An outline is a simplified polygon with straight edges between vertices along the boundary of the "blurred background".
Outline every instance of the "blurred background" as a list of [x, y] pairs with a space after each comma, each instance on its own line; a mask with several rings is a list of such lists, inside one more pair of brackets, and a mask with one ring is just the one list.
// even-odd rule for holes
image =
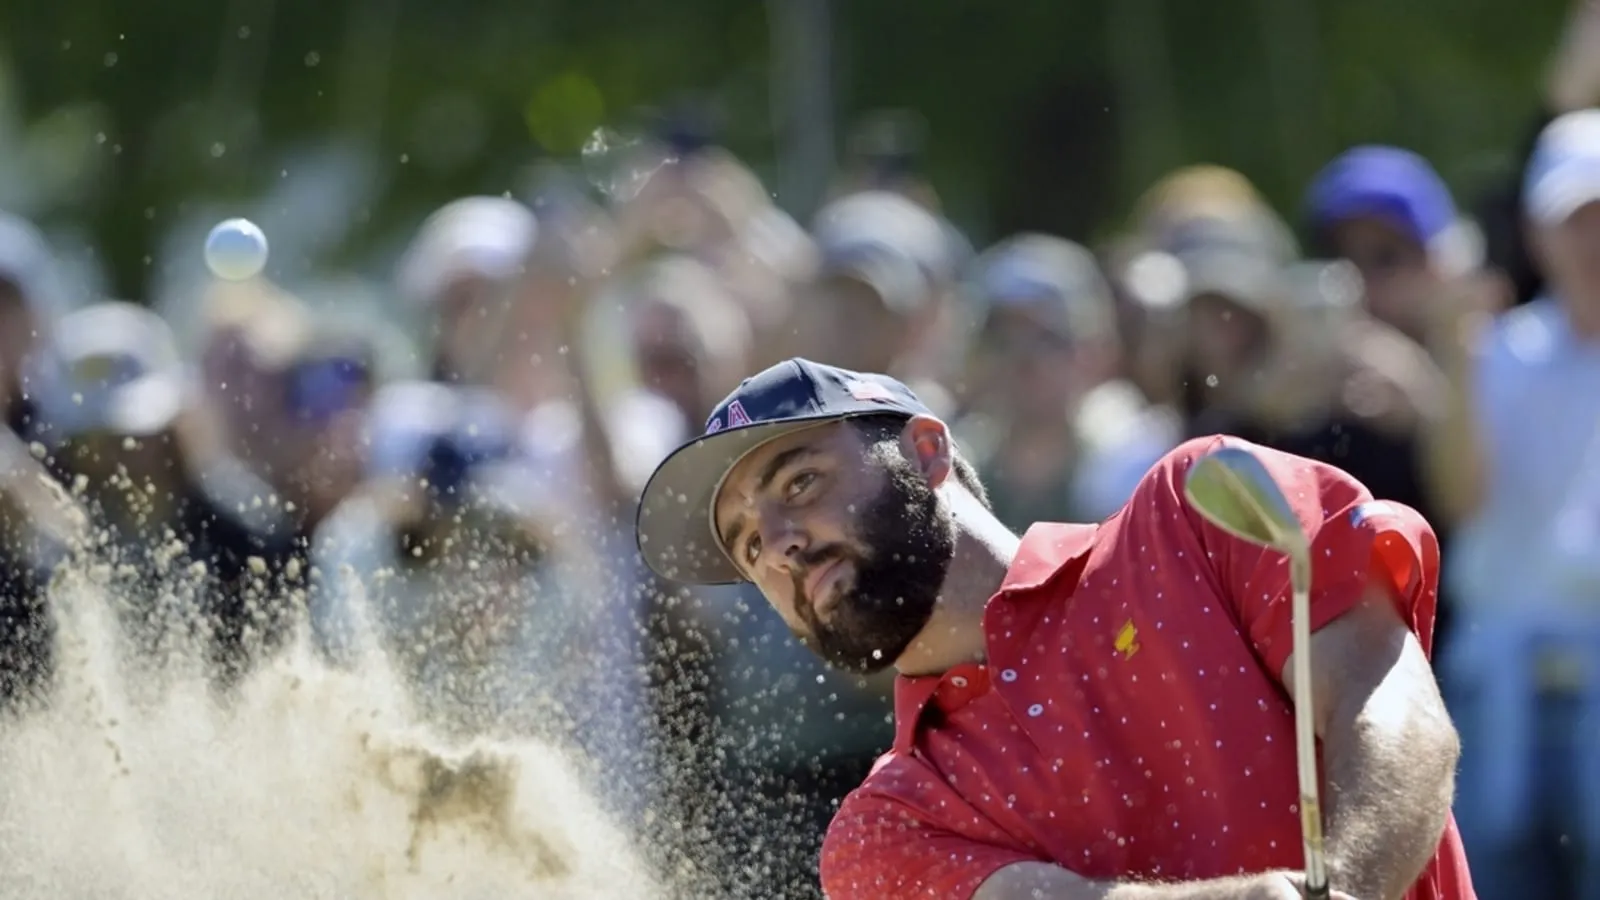
[[[60, 561], [84, 550], [63, 518], [94, 523], [93, 553], [146, 574], [125, 615], [151, 655], [177, 630], [197, 634], [222, 692], [302, 629], [333, 665], [376, 652], [390, 657], [437, 728], [466, 734], [539, 733], [583, 750], [597, 790], [672, 867], [694, 864], [732, 896], [815, 896], [815, 852], [832, 809], [890, 741], [888, 685], [824, 670], [744, 587], [681, 590], [649, 579], [633, 550], [632, 509], [647, 474], [745, 374], [792, 355], [899, 375], [951, 422], [1009, 525], [1113, 514], [1149, 465], [1188, 435], [1224, 431], [1332, 462], [1430, 518], [1446, 544], [1436, 665], [1464, 739], [1458, 812], [1481, 897], [1600, 897], [1600, 662], [1600, 110], [1600, 9], [1589, 3], [1088, 0], [1004, 5], [701, 0], [661, 3], [193, 0], [0, 5], [0, 399], [5, 413], [0, 689], [18, 715], [50, 700], [55, 636], [49, 588]], [[225, 282], [208, 273], [200, 248], [214, 223], [236, 215], [260, 224], [273, 248], [263, 277]]]

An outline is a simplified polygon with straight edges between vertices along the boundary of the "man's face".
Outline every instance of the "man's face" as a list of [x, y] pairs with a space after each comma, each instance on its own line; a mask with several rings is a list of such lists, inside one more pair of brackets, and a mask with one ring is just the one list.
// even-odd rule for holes
[[1331, 237], [1335, 254], [1353, 263], [1363, 278], [1365, 305], [1374, 317], [1414, 336], [1422, 336], [1427, 324], [1429, 305], [1438, 300], [1442, 288], [1441, 281], [1422, 245], [1384, 220], [1373, 217], [1360, 217], [1340, 223], [1332, 230]]
[[630, 324], [634, 361], [643, 384], [670, 400], [693, 422], [703, 421], [709, 411], [705, 398], [702, 361], [696, 350], [688, 322], [682, 313], [666, 304], [644, 302], [632, 311]]
[[1600, 309], [1600, 201], [1582, 206], [1560, 224], [1540, 227], [1536, 234], [1549, 278], [1562, 302], [1586, 309]]
[[1192, 361], [1201, 376], [1215, 375], [1222, 379], [1228, 379], [1248, 369], [1264, 351], [1268, 330], [1265, 320], [1236, 301], [1221, 294], [1210, 293], [1197, 296], [1190, 303], [1188, 311]]
[[492, 279], [477, 275], [463, 275], [452, 280], [436, 301], [438, 340], [436, 352], [450, 373], [465, 382], [479, 383], [487, 378], [508, 323], [506, 313], [512, 298], [506, 286]]
[[928, 623], [954, 553], [954, 526], [930, 485], [914, 465], [888, 447], [869, 448], [851, 423], [834, 423], [784, 436], [753, 451], [731, 471], [715, 503], [715, 525], [724, 547], [745, 578], [756, 584], [798, 638], [834, 666], [865, 674], [881, 671], [896, 661]]
[[1016, 414], [1057, 416], [1092, 387], [1097, 379], [1090, 369], [1091, 355], [1041, 321], [1041, 316], [1026, 309], [999, 308], [992, 312], [977, 338], [974, 378], [980, 401], [994, 409]]

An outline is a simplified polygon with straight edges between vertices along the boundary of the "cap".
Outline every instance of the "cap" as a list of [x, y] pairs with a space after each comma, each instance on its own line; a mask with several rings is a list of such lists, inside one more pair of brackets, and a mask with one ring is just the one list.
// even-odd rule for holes
[[45, 346], [29, 360], [23, 388], [37, 406], [37, 436], [48, 442], [58, 442], [97, 431], [129, 436], [148, 436], [166, 429], [181, 412], [186, 400], [187, 382], [175, 338], [164, 320], [147, 309], [126, 302], [102, 302], [65, 315]]
[[471, 196], [452, 201], [428, 217], [401, 261], [398, 278], [402, 292], [416, 302], [427, 303], [436, 299], [452, 280], [466, 275], [498, 280], [508, 279], [520, 273], [538, 234], [534, 213], [522, 204], [504, 197]]
[[1066, 239], [1042, 234], [1021, 234], [996, 245], [980, 258], [974, 288], [987, 311], [1005, 308], [1026, 309], [1035, 314], [1039, 323], [1064, 338], [1100, 339], [1113, 335], [1115, 328], [1114, 300], [1111, 289], [1091, 251]]
[[955, 273], [955, 251], [948, 228], [934, 214], [904, 196], [886, 191], [865, 191], [844, 196], [826, 205], [818, 214], [812, 229], [819, 253], [819, 274], [823, 277], [851, 277], [871, 285], [891, 311], [907, 315], [927, 305], [938, 288], [949, 281]]
[[1147, 190], [1135, 204], [1134, 230], [1151, 238], [1177, 223], [1199, 217], [1216, 216], [1231, 217], [1267, 209], [1267, 203], [1247, 177], [1235, 170], [1208, 164], [1198, 164], [1177, 169], [1164, 176]]
[[1289, 260], [1274, 220], [1259, 214], [1228, 217], [1208, 216], [1191, 219], [1174, 225], [1162, 235], [1160, 248], [1181, 263], [1185, 278], [1184, 298], [1188, 299], [1207, 294], [1222, 295], [1249, 308], [1263, 310], [1275, 302], [1283, 285], [1283, 268]]
[[1448, 187], [1427, 161], [1416, 153], [1392, 146], [1366, 145], [1352, 148], [1334, 159], [1316, 175], [1308, 191], [1307, 205], [1313, 227], [1324, 229], [1355, 218], [1371, 216], [1389, 222], [1424, 247], [1447, 234], [1457, 220], [1457, 209]]
[[903, 383], [882, 374], [858, 373], [798, 358], [775, 365], [745, 380], [716, 407], [702, 434], [677, 449], [660, 464], [646, 484], [636, 522], [638, 546], [647, 564], [658, 575], [684, 584], [726, 584], [744, 580], [721, 546], [713, 524], [713, 503], [725, 477], [745, 456], [763, 444], [790, 433], [827, 422], [872, 415], [930, 415], [930, 410]]
[[315, 335], [306, 347], [283, 371], [285, 406], [290, 415], [301, 422], [325, 424], [340, 414], [358, 409], [364, 404], [376, 382], [376, 348], [356, 336], [333, 333]]
[[1542, 225], [1560, 224], [1583, 206], [1600, 199], [1600, 109], [1587, 109], [1565, 114], [1555, 119], [1541, 132], [1525, 173], [1523, 200], [1525, 209], [1531, 219]]

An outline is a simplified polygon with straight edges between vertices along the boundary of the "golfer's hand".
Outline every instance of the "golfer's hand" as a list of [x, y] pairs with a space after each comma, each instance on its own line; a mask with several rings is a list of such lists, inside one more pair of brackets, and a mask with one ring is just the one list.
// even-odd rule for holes
[[[1304, 900], [1304, 874], [1299, 872], [1275, 872], [1262, 876], [1272, 882], [1267, 888], [1267, 893], [1246, 895], [1253, 900], [1257, 898], [1276, 900]], [[1330, 900], [1357, 900], [1357, 898], [1334, 889], [1329, 895]]]

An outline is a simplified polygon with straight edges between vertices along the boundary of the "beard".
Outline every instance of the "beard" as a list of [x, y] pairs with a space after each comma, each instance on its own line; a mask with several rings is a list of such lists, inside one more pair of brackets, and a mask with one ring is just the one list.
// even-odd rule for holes
[[865, 506], [855, 543], [859, 549], [834, 545], [808, 554], [806, 571], [840, 557], [853, 563], [855, 581], [839, 600], [827, 625], [816, 619], [809, 597], [798, 610], [812, 632], [805, 642], [832, 666], [860, 674], [874, 674], [891, 666], [905, 651], [931, 618], [954, 553], [955, 535], [953, 524], [940, 506], [935, 491], [908, 461], [895, 455], [882, 461], [888, 476], [883, 490]]

